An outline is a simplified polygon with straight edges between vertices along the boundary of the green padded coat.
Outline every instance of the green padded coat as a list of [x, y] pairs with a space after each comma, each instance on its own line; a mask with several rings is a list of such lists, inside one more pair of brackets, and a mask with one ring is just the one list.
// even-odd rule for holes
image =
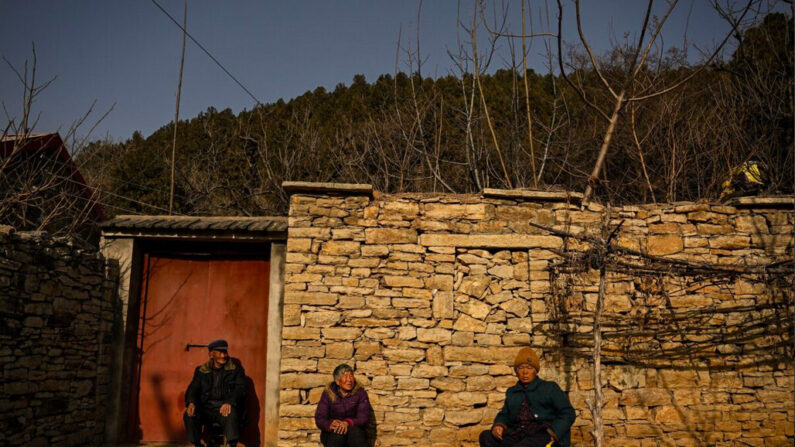
[[494, 424], [504, 425], [509, 431], [515, 428], [516, 419], [522, 402], [527, 398], [531, 409], [537, 421], [547, 423], [557, 436], [561, 447], [570, 447], [570, 429], [576, 417], [574, 409], [571, 404], [566, 393], [554, 382], [536, 378], [525, 387], [519, 382], [507, 390], [504, 406], [495, 418]]

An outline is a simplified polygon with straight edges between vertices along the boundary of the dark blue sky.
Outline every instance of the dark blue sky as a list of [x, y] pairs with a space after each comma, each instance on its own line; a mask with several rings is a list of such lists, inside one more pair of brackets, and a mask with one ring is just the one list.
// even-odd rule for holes
[[[96, 99], [95, 109], [77, 133], [82, 136], [114, 102], [114, 111], [91, 133], [91, 140], [106, 136], [121, 141], [138, 129], [146, 136], [173, 119], [182, 32], [149, 0], [82, 0], [60, 1], [28, 0], [0, 0], [0, 15], [4, 20], [0, 32], [0, 54], [21, 71], [25, 60], [32, 60], [31, 44], [35, 42], [38, 59], [37, 81], [57, 78], [36, 100], [33, 114], [40, 117], [35, 130], [67, 132], [73, 122], [83, 115]], [[263, 103], [289, 99], [320, 86], [332, 89], [339, 83], [349, 83], [355, 74], [364, 74], [370, 82], [382, 74], [394, 72], [396, 47], [401, 28], [404, 44], [415, 45], [418, 0], [333, 1], [329, 0], [255, 1], [189, 0], [187, 29], [200, 42]], [[180, 118], [189, 118], [210, 107], [238, 111], [252, 108], [255, 101], [219, 69], [199, 48], [187, 41]], [[439, 76], [454, 73], [454, 66], [447, 52], [457, 47], [457, 1], [425, 0], [422, 6], [420, 37], [424, 76]], [[596, 50], [604, 50], [614, 40], [637, 34], [646, 3], [637, 0], [613, 1], [583, 1], [584, 29]], [[665, 46], [681, 45], [683, 32], [689, 15], [688, 38], [703, 48], [714, 44], [728, 28], [710, 8], [706, 0], [681, 1], [665, 29]], [[21, 85], [4, 61], [0, 67], [0, 100], [13, 118], [21, 113]], [[536, 38], [530, 54], [532, 68], [544, 71], [543, 41]], [[184, 0], [158, 0], [161, 5], [181, 22]], [[512, 1], [508, 19], [513, 31], [518, 32], [521, 26], [520, 3]], [[506, 66], [507, 43], [503, 40], [492, 69]], [[462, 1], [460, 7], [466, 22], [471, 21], [472, 0]], [[576, 42], [576, 31], [571, 25], [564, 30], [565, 41]], [[534, 18], [544, 6], [544, 2], [533, 0]], [[660, 0], [653, 11], [661, 16], [666, 3]], [[548, 13], [555, 27], [556, 8]], [[573, 11], [572, 2], [564, 0], [564, 6]], [[566, 23], [573, 25], [573, 16], [565, 16]], [[405, 70], [405, 55], [401, 55], [401, 69]], [[3, 113], [0, 124], [8, 122]], [[543, 29], [536, 20], [535, 30]]]

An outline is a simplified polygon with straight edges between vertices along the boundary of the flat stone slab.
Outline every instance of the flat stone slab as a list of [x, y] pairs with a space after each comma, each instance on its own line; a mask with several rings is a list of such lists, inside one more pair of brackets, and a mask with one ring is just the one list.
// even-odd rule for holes
[[515, 189], [511, 190], [488, 188], [483, 188], [482, 196], [487, 197], [518, 199], [530, 201], [572, 202], [582, 202], [583, 194], [578, 192], [562, 191], [525, 190]]
[[766, 197], [762, 196], [751, 196], [747, 197], [739, 197], [729, 200], [728, 204], [736, 207], [759, 208], [780, 208], [787, 207], [792, 208], [795, 203], [795, 196], [770, 196]]
[[477, 234], [473, 235], [451, 234], [422, 234], [419, 238], [419, 244], [425, 246], [442, 246], [484, 248], [559, 248], [562, 246], [562, 239], [557, 236], [541, 235], [519, 234]]
[[371, 184], [341, 183], [304, 182], [301, 181], [286, 181], [281, 184], [283, 188], [288, 194], [299, 193], [331, 193], [354, 194], [365, 194], [369, 195], [373, 193], [373, 188]]

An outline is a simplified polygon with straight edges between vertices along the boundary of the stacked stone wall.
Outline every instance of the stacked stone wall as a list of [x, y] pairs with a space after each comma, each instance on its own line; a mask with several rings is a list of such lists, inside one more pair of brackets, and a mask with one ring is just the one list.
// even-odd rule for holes
[[115, 299], [117, 268], [103, 259], [97, 252], [79, 249], [62, 240], [55, 240], [42, 233], [14, 233], [10, 227], [0, 227], [0, 377], [0, 444], [7, 446], [75, 446], [102, 445], [109, 388], [111, 353], [111, 334], [116, 308]]
[[[532, 346], [542, 353], [541, 377], [557, 381], [569, 394], [578, 416], [572, 431], [573, 445], [589, 445], [592, 426], [588, 403], [594, 392], [591, 336], [601, 263], [607, 264], [602, 383], [605, 394], [604, 423], [609, 446], [792, 445], [795, 405], [793, 401], [792, 300], [793, 210], [745, 209], [719, 205], [684, 203], [607, 209], [595, 204], [585, 209], [565, 203], [539, 203], [464, 195], [376, 195], [372, 197], [296, 194], [291, 201], [285, 272], [279, 446], [317, 446], [319, 435], [311, 416], [335, 365], [349, 362], [369, 393], [374, 410], [375, 445], [475, 446], [479, 432], [488, 428], [501, 407], [505, 390], [516, 382], [509, 364], [521, 346]], [[614, 241], [627, 251], [599, 260], [593, 244], [576, 236], [599, 237], [605, 227], [612, 229], [621, 224]]]

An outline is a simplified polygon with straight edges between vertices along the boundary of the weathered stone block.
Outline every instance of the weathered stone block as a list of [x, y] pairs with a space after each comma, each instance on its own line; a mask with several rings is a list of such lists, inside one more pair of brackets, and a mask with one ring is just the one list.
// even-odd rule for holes
[[530, 308], [526, 301], [521, 299], [511, 299], [500, 303], [499, 307], [508, 312], [519, 317], [524, 317], [530, 312]]
[[405, 287], [407, 288], [403, 288], [402, 292], [405, 297], [411, 298], [415, 298], [424, 300], [428, 300], [428, 301], [432, 299], [432, 295], [431, 291], [426, 289], [421, 289], [411, 288]]
[[443, 348], [445, 361], [467, 361], [481, 363], [504, 363], [511, 359], [515, 358], [520, 348], [516, 347], [469, 347], [447, 346]]
[[489, 277], [482, 275], [476, 275], [474, 276], [466, 276], [458, 287], [458, 291], [465, 294], [478, 298], [482, 296], [491, 283], [491, 279]]
[[326, 351], [326, 357], [333, 359], [350, 359], [353, 355], [354, 350], [353, 343], [349, 342], [339, 342], [337, 343], [328, 343], [325, 345]]
[[391, 376], [377, 376], [372, 379], [371, 385], [372, 389], [379, 390], [389, 391], [394, 390], [396, 385], [395, 378]]
[[361, 329], [353, 327], [330, 327], [328, 328], [323, 328], [322, 333], [323, 337], [327, 339], [338, 340], [350, 341], [355, 340], [361, 335]]
[[465, 390], [465, 383], [462, 379], [451, 378], [442, 376], [440, 377], [436, 377], [431, 379], [430, 386], [440, 391], [448, 391], [457, 392]]
[[397, 389], [400, 390], [423, 390], [429, 388], [429, 380], [425, 378], [398, 378]]
[[337, 303], [338, 299], [338, 294], [321, 292], [295, 291], [286, 291], [284, 295], [284, 303], [287, 304], [312, 305], [333, 305]]
[[305, 321], [306, 326], [315, 327], [328, 327], [336, 325], [341, 320], [342, 316], [341, 312], [331, 311], [320, 311], [316, 312], [309, 312], [305, 313]]
[[309, 253], [304, 253], [288, 252], [284, 259], [286, 262], [294, 264], [311, 264], [317, 261], [317, 255]]
[[389, 255], [389, 248], [385, 245], [362, 245], [361, 248], [361, 255], [364, 257], [383, 257]]
[[649, 232], [653, 234], [676, 234], [681, 233], [680, 226], [675, 223], [671, 222], [649, 225]]
[[284, 327], [282, 330], [282, 338], [286, 340], [315, 340], [319, 338], [320, 334], [320, 330], [317, 328], [304, 327], [296, 326], [292, 326], [288, 327]]
[[316, 406], [312, 405], [294, 405], [289, 404], [285, 405], [279, 405], [279, 415], [282, 417], [314, 417]]
[[470, 299], [470, 300], [465, 303], [462, 303], [455, 306], [457, 309], [466, 314], [477, 320], [484, 320], [489, 313], [491, 309], [489, 305], [480, 301]]
[[416, 244], [418, 239], [417, 231], [413, 229], [383, 228], [367, 228], [365, 231], [365, 242], [368, 244]]
[[333, 256], [359, 254], [359, 248], [361, 243], [353, 241], [348, 241], [330, 240], [332, 241], [325, 242], [320, 250], [320, 254], [324, 255]]
[[480, 376], [476, 377], [473, 377], [466, 379], [466, 391], [487, 391], [494, 390], [496, 386], [496, 382], [494, 378], [490, 376]]
[[513, 278], [514, 274], [514, 266], [510, 265], [497, 265], [487, 270], [490, 275], [496, 276], [503, 279], [508, 279]]
[[369, 376], [386, 376], [388, 371], [386, 362], [383, 360], [371, 360], [369, 361], [356, 361], [356, 365], [355, 367], [358, 374], [365, 374]]
[[671, 405], [671, 391], [664, 389], [658, 389], [648, 388], [646, 389], [629, 389], [621, 392], [619, 401], [620, 405], [648, 406]]
[[452, 333], [449, 329], [433, 328], [422, 328], [417, 330], [417, 340], [423, 342], [430, 342], [434, 343], [447, 344], [451, 342], [452, 337]]
[[463, 314], [456, 320], [452, 328], [456, 331], [479, 332], [486, 332], [486, 323], [480, 320], [475, 319], [467, 315]]
[[461, 392], [444, 392], [439, 394], [436, 400], [438, 405], [445, 409], [465, 408], [470, 409], [478, 405], [484, 405], [487, 401], [487, 394], [482, 392], [474, 392], [465, 391]]
[[287, 252], [309, 252], [311, 249], [313, 240], [309, 238], [293, 238], [287, 240]]
[[306, 373], [288, 373], [280, 375], [280, 383], [283, 389], [302, 389], [320, 387], [324, 386], [330, 381], [330, 377], [326, 374]]
[[443, 234], [423, 233], [419, 239], [419, 244], [427, 246], [479, 247], [490, 248], [560, 248], [562, 245], [562, 238], [555, 236], [519, 234], [511, 234], [485, 235]]
[[722, 249], [740, 249], [749, 247], [750, 243], [750, 239], [748, 236], [738, 235], [730, 235], [726, 236], [720, 236], [709, 239], [709, 245], [711, 248]]
[[392, 327], [399, 326], [400, 322], [396, 320], [385, 319], [375, 318], [354, 318], [346, 321], [346, 325], [357, 327]]
[[282, 347], [282, 354], [283, 358], [319, 358], [325, 356], [326, 351], [324, 346], [307, 346], [290, 345]]
[[424, 281], [421, 279], [408, 276], [397, 276], [385, 275], [383, 278], [384, 284], [389, 287], [403, 287], [422, 288], [424, 285]]
[[681, 252], [684, 246], [682, 238], [677, 235], [652, 235], [648, 237], [647, 244], [647, 250], [649, 254], [657, 256], [674, 254], [675, 253]]
[[383, 350], [383, 355], [391, 362], [419, 362], [425, 358], [425, 351], [421, 349], [394, 349], [388, 348]]
[[317, 372], [317, 360], [311, 360], [292, 358], [283, 358], [281, 362], [281, 373], [290, 372]]
[[473, 408], [475, 409], [463, 410], [449, 410], [445, 412], [445, 420], [451, 424], [460, 425], [479, 423], [483, 416], [483, 410], [480, 408]]

